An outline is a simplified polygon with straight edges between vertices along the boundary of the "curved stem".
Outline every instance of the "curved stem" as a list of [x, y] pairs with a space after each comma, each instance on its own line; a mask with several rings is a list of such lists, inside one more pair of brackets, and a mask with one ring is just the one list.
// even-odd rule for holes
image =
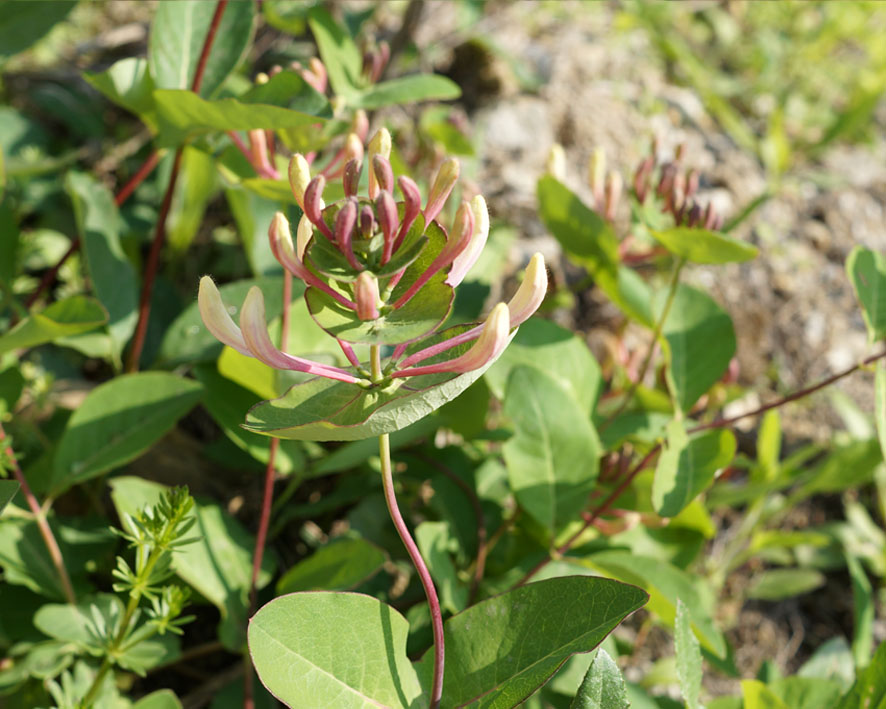
[[415, 542], [412, 537], [399, 510], [395, 494], [390, 452], [390, 442], [388, 433], [379, 436], [379, 446], [383, 486], [387, 508], [397, 531], [418, 573], [429, 604], [434, 640], [434, 666], [431, 694], [430, 709], [438, 709], [442, 695], [444, 667], [444, 639], [442, 615], [438, 598], [430, 573]]

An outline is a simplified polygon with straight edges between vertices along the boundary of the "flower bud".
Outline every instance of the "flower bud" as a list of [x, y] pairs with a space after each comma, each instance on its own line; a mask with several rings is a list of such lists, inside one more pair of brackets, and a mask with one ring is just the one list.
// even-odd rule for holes
[[373, 166], [375, 157], [379, 155], [389, 160], [392, 147], [391, 135], [386, 128], [380, 128], [369, 143], [368, 149], [370, 169], [369, 174], [369, 188], [368, 190], [369, 198], [374, 201], [378, 194], [380, 188]]
[[417, 217], [421, 209], [421, 197], [419, 189], [415, 182], [410, 178], [402, 175], [398, 180], [398, 185], [403, 196], [404, 200], [404, 214], [394, 246], [394, 251], [397, 250]]
[[348, 134], [345, 145], [345, 160], [357, 160], [358, 162], [362, 162], [364, 155], [363, 143], [356, 133], [352, 132]]
[[376, 213], [380, 227], [384, 236], [384, 247], [380, 265], [385, 265], [391, 258], [393, 251], [394, 239], [396, 234], [396, 230], [399, 222], [398, 217], [397, 207], [390, 192], [382, 189], [376, 201]]
[[364, 109], [358, 109], [355, 113], [352, 122], [351, 131], [356, 134], [362, 143], [365, 142], [368, 134], [369, 126], [369, 122], [367, 114]]
[[608, 221], [613, 221], [622, 190], [623, 182], [620, 173], [614, 171], [609, 173], [605, 188], [605, 203], [604, 216]]
[[377, 278], [367, 271], [363, 271], [356, 279], [354, 287], [354, 298], [357, 306], [356, 311], [359, 318], [364, 321], [377, 319], [379, 316], [378, 303], [379, 305], [379, 290]]
[[310, 220], [303, 214], [300, 219], [297, 227], [296, 236], [296, 254], [299, 260], [303, 261], [306, 248], [309, 241], [313, 235], [313, 226]]
[[588, 165], [588, 181], [595, 203], [595, 208], [599, 211], [603, 209], [605, 195], [606, 159], [605, 149], [601, 147], [597, 147], [593, 152]]
[[198, 308], [205, 326], [214, 337], [244, 355], [252, 356], [240, 330], [234, 322], [223, 303], [220, 293], [212, 280], [209, 276], [203, 276], [200, 281], [198, 295]]
[[344, 192], [347, 197], [351, 197], [355, 196], [358, 190], [362, 166], [361, 162], [356, 159], [350, 159], [347, 162], [343, 171], [342, 179]]
[[654, 158], [650, 156], [641, 162], [635, 173], [633, 183], [634, 191], [638, 201], [643, 204], [648, 193], [650, 177], [654, 168]]
[[691, 198], [697, 192], [699, 185], [699, 174], [698, 170], [692, 169], [687, 173], [686, 180], [686, 199]]
[[361, 208], [360, 215], [360, 229], [361, 237], [365, 239], [370, 238], [375, 230], [375, 216], [372, 209], [369, 205], [365, 205]]
[[467, 248], [454, 259], [446, 281], [448, 285], [455, 287], [461, 283], [466, 275], [479, 257], [487, 241], [490, 225], [487, 207], [484, 198], [480, 195], [476, 195], [469, 205], [474, 219], [473, 233]]
[[432, 185], [424, 211], [425, 221], [427, 225], [438, 216], [456, 183], [459, 176], [460, 166], [457, 160], [450, 158], [443, 162]]
[[307, 161], [301, 153], [295, 153], [292, 158], [289, 165], [289, 179], [292, 192], [298, 205], [304, 210], [304, 195], [307, 187], [311, 180], [310, 167]]
[[532, 257], [524, 273], [524, 278], [517, 291], [507, 305], [510, 315], [510, 327], [516, 327], [521, 324], [535, 312], [543, 301], [547, 291], [547, 273], [542, 253], [536, 253]]
[[326, 181], [324, 175], [319, 175], [310, 181], [305, 190], [304, 197], [304, 212], [313, 224], [328, 238], [334, 242], [334, 237], [332, 232], [326, 224], [323, 218], [322, 211], [324, 207], [322, 196]]
[[334, 227], [335, 240], [339, 248], [353, 269], [363, 271], [363, 266], [357, 261], [353, 249], [352, 238], [357, 219], [357, 214], [358, 208], [356, 198], [350, 197], [340, 209], [336, 216]]
[[372, 161], [372, 168], [374, 173], [380, 190], [385, 190], [390, 193], [393, 192], [393, 173], [390, 161], [386, 158], [379, 155], [375, 155]]
[[558, 142], [551, 146], [546, 163], [546, 172], [558, 180], [563, 181], [565, 177], [566, 169], [566, 159], [564, 149]]

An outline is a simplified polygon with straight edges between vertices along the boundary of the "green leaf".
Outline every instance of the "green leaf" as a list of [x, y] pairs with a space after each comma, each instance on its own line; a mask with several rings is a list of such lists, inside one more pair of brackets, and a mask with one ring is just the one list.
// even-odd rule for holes
[[17, 493], [20, 486], [17, 481], [9, 480], [0, 480], [0, 514]]
[[181, 703], [176, 696], [175, 693], [168, 689], [164, 689], [155, 691], [148, 695], [142, 698], [133, 705], [132, 709], [182, 709]]
[[[450, 618], [444, 625], [446, 655], [442, 707], [470, 706], [475, 708], [514, 707], [534, 692], [573, 654], [592, 651], [629, 614], [643, 606], [648, 596], [640, 589], [608, 580], [586, 576], [574, 576], [550, 579], [529, 584], [481, 602]], [[429, 679], [433, 652], [428, 650], [418, 666], [422, 678]]]
[[716, 471], [728, 465], [734, 458], [737, 444], [735, 437], [728, 429], [707, 431], [688, 439], [681, 421], [674, 420], [668, 427], [668, 444], [658, 460], [652, 491], [652, 500], [657, 513], [663, 517], [675, 517], [698, 495], [712, 483]]
[[416, 673], [406, 657], [406, 641], [409, 628], [407, 621], [394, 609], [369, 596], [349, 593], [307, 592], [280, 597], [262, 607], [250, 621], [248, 632], [250, 654], [261, 681], [275, 697], [290, 706], [304, 709], [333, 707], [343, 709], [384, 706], [402, 708], [415, 706], [422, 692]]
[[699, 697], [702, 679], [702, 657], [699, 644], [692, 631], [689, 614], [682, 600], [678, 599], [675, 626], [675, 643], [677, 663], [677, 672], [680, 682], [681, 691], [689, 709], [700, 709]]
[[886, 255], [856, 245], [846, 259], [846, 270], [862, 308], [862, 314], [868, 329], [870, 342], [886, 338]]
[[769, 682], [767, 686], [790, 709], [833, 709], [839, 701], [842, 693], [842, 688], [839, 682], [818, 677], [799, 677], [795, 676]]
[[[152, 24], [148, 45], [148, 63], [156, 85], [164, 89], [191, 89], [201, 53], [218, 3], [208, 2], [172, 2], [158, 4]], [[199, 93], [204, 96], [213, 95], [245, 56], [252, 38], [254, 13], [254, 5], [250, 2], [233, 2], [226, 5], [217, 27], [207, 59]]]
[[652, 235], [672, 253], [693, 263], [710, 264], [719, 264], [745, 261], [755, 258], [758, 254], [758, 249], [751, 244], [723, 234], [705, 229], [685, 227], [675, 227], [665, 231], [651, 231]]
[[14, 280], [19, 275], [19, 257], [21, 241], [21, 234], [18, 226], [16, 214], [8, 203], [3, 202], [3, 192], [5, 175], [3, 161], [2, 148], [0, 148], [0, 284], [5, 284], [5, 292], [13, 291], [12, 285]]
[[170, 246], [175, 252], [181, 253], [187, 250], [200, 228], [207, 206], [218, 190], [215, 163], [212, 157], [206, 153], [189, 146], [185, 146], [182, 153], [181, 166], [167, 220], [167, 239]]
[[113, 629], [118, 619], [122, 617], [124, 610], [123, 604], [117, 596], [105, 593], [81, 599], [76, 605], [64, 604], [45, 604], [34, 616], [34, 626], [46, 635], [58, 640], [75, 643], [84, 651], [98, 654], [102, 650], [104, 638], [95, 636], [95, 615], [102, 620], [105, 628]]
[[514, 368], [520, 365], [534, 367], [556, 380], [563, 390], [570, 393], [589, 416], [595, 407], [603, 382], [599, 365], [582, 338], [550, 321], [539, 318], [531, 318], [522, 325], [511, 343], [493, 367], [488, 370], [485, 376], [491, 390], [498, 399], [503, 400], [508, 377]]
[[537, 194], [539, 206], [539, 215], [546, 226], [573, 260], [588, 270], [601, 290], [624, 312], [642, 324], [651, 327], [653, 322], [649, 307], [650, 303], [648, 288], [636, 273], [619, 265], [618, 240], [610, 224], [588, 207], [567, 187], [551, 176], [544, 176], [538, 181]]
[[287, 571], [277, 583], [277, 594], [281, 595], [301, 591], [340, 591], [353, 589], [371, 577], [382, 567], [386, 558], [384, 552], [378, 547], [361, 538], [345, 538], [335, 540], [315, 551], [312, 555], [298, 563]]
[[47, 33], [56, 24], [65, 19], [73, 7], [77, 4], [76, 0], [47, 0], [39, 3], [29, 2], [2, 2], [2, 20], [0, 20], [0, 64], [10, 57], [28, 48]]
[[156, 119], [154, 102], [152, 93], [155, 87], [148, 68], [148, 62], [145, 58], [128, 57], [116, 62], [104, 72], [96, 73], [84, 73], [84, 79], [114, 103], [140, 117], [152, 131], [156, 131]]
[[886, 673], [882, 672], [886, 664], [886, 642], [882, 642], [879, 646], [871, 662], [866, 669], [859, 673], [858, 677], [851, 689], [842, 699], [836, 709], [882, 709], [886, 703]]
[[113, 344], [114, 357], [118, 360], [126, 343], [134, 330], [138, 316], [139, 282], [138, 276], [123, 251], [120, 241], [121, 223], [113, 197], [109, 190], [91, 176], [84, 173], [70, 172], [65, 179], [65, 189], [73, 204], [78, 233], [80, 237], [91, 282], [98, 298], [108, 311], [109, 317], [107, 328]]
[[[663, 327], [663, 334], [668, 354], [667, 378], [678, 403], [683, 411], [688, 411], [697, 401], [725, 372], [736, 349], [736, 340], [731, 318], [716, 302], [703, 292], [681, 284], [677, 290], [673, 303]], [[656, 311], [660, 312], [663, 306], [665, 293], [658, 293]]]
[[569, 709], [627, 709], [631, 706], [627, 698], [625, 681], [616, 663], [604, 649], [600, 648], [596, 653], [592, 665], [588, 670]]
[[[171, 323], [164, 336], [155, 365], [169, 369], [186, 364], [196, 364], [217, 359], [224, 347], [205, 327], [199, 312], [196, 296], [197, 283], [194, 283], [194, 301]], [[238, 281], [220, 286], [219, 289], [222, 299], [235, 321], [239, 320], [239, 310], [251, 286], [259, 286], [265, 298], [266, 316], [269, 321], [279, 316], [282, 310], [282, 294], [283, 278], [282, 276]]]
[[[244, 429], [281, 438], [301, 440], [357, 440], [396, 431], [424, 417], [457, 396], [481, 376], [492, 363], [465, 374], [442, 373], [397, 379], [384, 388], [363, 389], [356, 385], [318, 377], [292, 387], [284, 396], [257, 405], [248, 412]], [[455, 347], [444, 353], [426, 360], [428, 364], [450, 360], [464, 353], [474, 344], [469, 342]], [[425, 347], [464, 331], [465, 327], [458, 326], [413, 346]]]
[[694, 628], [703, 647], [722, 658], [726, 656], [726, 641], [714, 624], [712, 617], [714, 598], [709, 588], [684, 571], [666, 562], [640, 554], [619, 550], [610, 550], [596, 553], [581, 560], [581, 564], [623, 581], [641, 586], [650, 594], [647, 610], [658, 615], [666, 623], [671, 626], [675, 624], [677, 600], [682, 599], [686, 603]]
[[329, 82], [335, 95], [350, 98], [355, 94], [361, 81], [362, 63], [362, 56], [358, 48], [345, 29], [338, 25], [326, 9], [316, 4], [309, 13], [309, 24], [323, 62], [328, 74]]
[[873, 632], [875, 617], [875, 604], [873, 587], [860, 561], [852, 554], [847, 551], [845, 555], [852, 587], [854, 618], [854, 627], [852, 649], [856, 667], [861, 668], [865, 667], [869, 664], [874, 641]]
[[[194, 542], [184, 545], [173, 554], [172, 566], [178, 576], [219, 609], [222, 619], [219, 629], [220, 641], [230, 650], [239, 651], [244, 641], [243, 632], [247, 618], [248, 597], [252, 571], [252, 558], [255, 542], [253, 536], [219, 505], [198, 500], [195, 506], [196, 523], [187, 536], [197, 538]], [[134, 515], [146, 506], [155, 504], [167, 487], [135, 477], [121, 476], [110, 480], [112, 500], [119, 515]], [[273, 557], [266, 553], [256, 587], [262, 588], [270, 582], [274, 567]]]
[[755, 576], [747, 592], [748, 598], [775, 601], [807, 593], [823, 585], [825, 581], [824, 575], [815, 569], [801, 568], [791, 568], [787, 569], [775, 569], [764, 571]]
[[776, 694], [760, 681], [756, 680], [742, 680], [741, 684], [742, 688], [742, 695], [744, 702], [744, 709], [790, 709]]
[[438, 75], [420, 74], [402, 77], [376, 84], [363, 91], [350, 102], [353, 106], [370, 110], [385, 106], [411, 103], [428, 100], [451, 100], [459, 98], [461, 94], [460, 87], [448, 78]]
[[205, 99], [187, 90], [157, 89], [153, 93], [161, 125], [160, 142], [162, 147], [171, 147], [206, 133], [259, 129], [276, 130], [302, 127], [325, 122], [324, 118], [278, 106], [243, 102], [233, 98], [211, 100]]
[[245, 93], [238, 98], [241, 102], [273, 105], [327, 118], [332, 118], [332, 109], [326, 97], [311, 86], [295, 71], [288, 70], [277, 73], [264, 84], [256, 84]]
[[458, 550], [458, 542], [452, 534], [449, 522], [443, 521], [424, 521], [416, 527], [415, 538], [424, 559], [435, 582], [444, 612], [457, 613], [463, 610], [468, 604], [468, 588], [459, 580], [457, 570], [450, 553]]
[[508, 380], [503, 412], [514, 424], [514, 436], [505, 443], [502, 449], [506, 464], [511, 488], [521, 506], [553, 536], [566, 524], [572, 521], [586, 505], [597, 478], [600, 450], [598, 439], [587, 412], [553, 379], [540, 370], [520, 365], [513, 369]]
[[146, 372], [120, 376], [97, 387], [91, 392], [68, 420], [55, 457], [52, 484], [53, 493], [57, 495], [71, 486], [119, 467], [139, 456], [171, 429], [202, 397], [202, 388], [198, 383], [170, 374], [158, 372]]
[[886, 457], [886, 362], [881, 361], [876, 364], [875, 385], [875, 407], [874, 414], [880, 448], [885, 459]]
[[25, 318], [9, 331], [0, 337], [0, 354], [15, 349], [23, 349], [54, 341], [66, 336], [87, 332], [107, 323], [108, 313], [99, 302], [86, 296], [78, 295], [55, 302], [40, 313], [34, 313]]

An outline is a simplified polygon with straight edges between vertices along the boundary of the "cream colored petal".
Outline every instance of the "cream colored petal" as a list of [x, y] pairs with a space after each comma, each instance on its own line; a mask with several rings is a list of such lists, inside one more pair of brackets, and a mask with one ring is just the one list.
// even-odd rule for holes
[[246, 343], [240, 330], [232, 319], [223, 302], [216, 286], [209, 276], [203, 276], [200, 281], [198, 295], [198, 306], [201, 317], [208, 330], [221, 342], [248, 356], [253, 356]]
[[547, 291], [547, 274], [543, 257], [540, 253], [535, 253], [531, 259], [524, 273], [524, 279], [517, 291], [507, 305], [510, 315], [510, 328], [517, 327], [526, 320], [536, 311], [543, 301]]

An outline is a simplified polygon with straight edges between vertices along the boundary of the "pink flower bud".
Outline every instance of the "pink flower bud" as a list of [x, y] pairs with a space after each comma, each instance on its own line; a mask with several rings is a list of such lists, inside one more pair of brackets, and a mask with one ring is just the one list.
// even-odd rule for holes
[[375, 157], [379, 155], [389, 160], [392, 147], [391, 135], [386, 128], [380, 128], [373, 137], [368, 146], [369, 160], [370, 167], [368, 193], [370, 199], [374, 201], [378, 194], [380, 188], [373, 166]]
[[476, 195], [469, 205], [473, 215], [474, 223], [473, 233], [467, 247], [454, 259], [446, 281], [450, 286], [455, 287], [461, 283], [482, 252], [488, 237], [489, 229], [489, 217], [485, 201], [482, 196]]
[[356, 159], [350, 159], [346, 164], [343, 173], [343, 186], [344, 192], [347, 197], [351, 197], [355, 196], [358, 190], [362, 167], [361, 162]]
[[324, 175], [319, 175], [310, 181], [305, 190], [304, 197], [304, 212], [313, 224], [330, 240], [334, 242], [334, 237], [332, 232], [326, 224], [323, 218], [322, 211], [324, 207], [322, 196], [326, 181]]
[[353, 249], [352, 239], [357, 220], [357, 210], [358, 210], [356, 198], [350, 197], [337, 213], [334, 226], [335, 240], [339, 248], [353, 269], [363, 271], [363, 266], [357, 261]]
[[209, 276], [203, 276], [200, 281], [198, 295], [198, 306], [201, 317], [206, 327], [213, 336], [224, 344], [247, 356], [253, 356], [246, 343], [240, 331], [222, 301], [220, 293], [212, 280]]
[[363, 142], [355, 132], [350, 132], [347, 137], [345, 147], [345, 156], [346, 160], [357, 160], [358, 162], [362, 162], [364, 155], [364, 151]]
[[393, 171], [389, 160], [381, 155], [374, 155], [372, 162], [372, 169], [375, 174], [376, 180], [380, 190], [385, 190], [390, 193], [393, 192]]
[[391, 259], [395, 235], [399, 222], [397, 208], [396, 204], [390, 192], [386, 190], [381, 190], [376, 201], [376, 213], [380, 227], [384, 236], [384, 247], [381, 260], [381, 265], [385, 265]]
[[536, 253], [532, 257], [524, 273], [524, 279], [516, 292], [507, 305], [510, 315], [510, 327], [517, 327], [534, 314], [543, 301], [547, 291], [547, 273], [542, 253]]
[[402, 175], [398, 180], [398, 185], [403, 196], [404, 200], [404, 215], [401, 223], [399, 232], [395, 241], [393, 250], [396, 252], [418, 215], [421, 209], [421, 197], [419, 189], [415, 182], [410, 178]]
[[307, 187], [311, 180], [310, 167], [304, 156], [299, 153], [295, 153], [292, 158], [289, 165], [289, 179], [292, 192], [298, 205], [304, 210], [304, 195]]
[[443, 162], [432, 185], [424, 211], [425, 223], [428, 224], [438, 216], [455, 185], [459, 176], [460, 166], [457, 160], [450, 158]]
[[369, 205], [363, 205], [360, 214], [360, 231], [362, 238], [367, 239], [371, 237], [375, 229], [375, 216], [372, 209]]
[[354, 285], [354, 296], [357, 308], [356, 307], [357, 316], [364, 321], [377, 319], [379, 316], [378, 304], [379, 306], [379, 290], [377, 278], [367, 271], [363, 271], [357, 278]]
[[351, 131], [356, 134], [362, 143], [365, 142], [369, 129], [369, 121], [366, 112], [362, 109], [358, 109], [355, 113], [352, 122]]

